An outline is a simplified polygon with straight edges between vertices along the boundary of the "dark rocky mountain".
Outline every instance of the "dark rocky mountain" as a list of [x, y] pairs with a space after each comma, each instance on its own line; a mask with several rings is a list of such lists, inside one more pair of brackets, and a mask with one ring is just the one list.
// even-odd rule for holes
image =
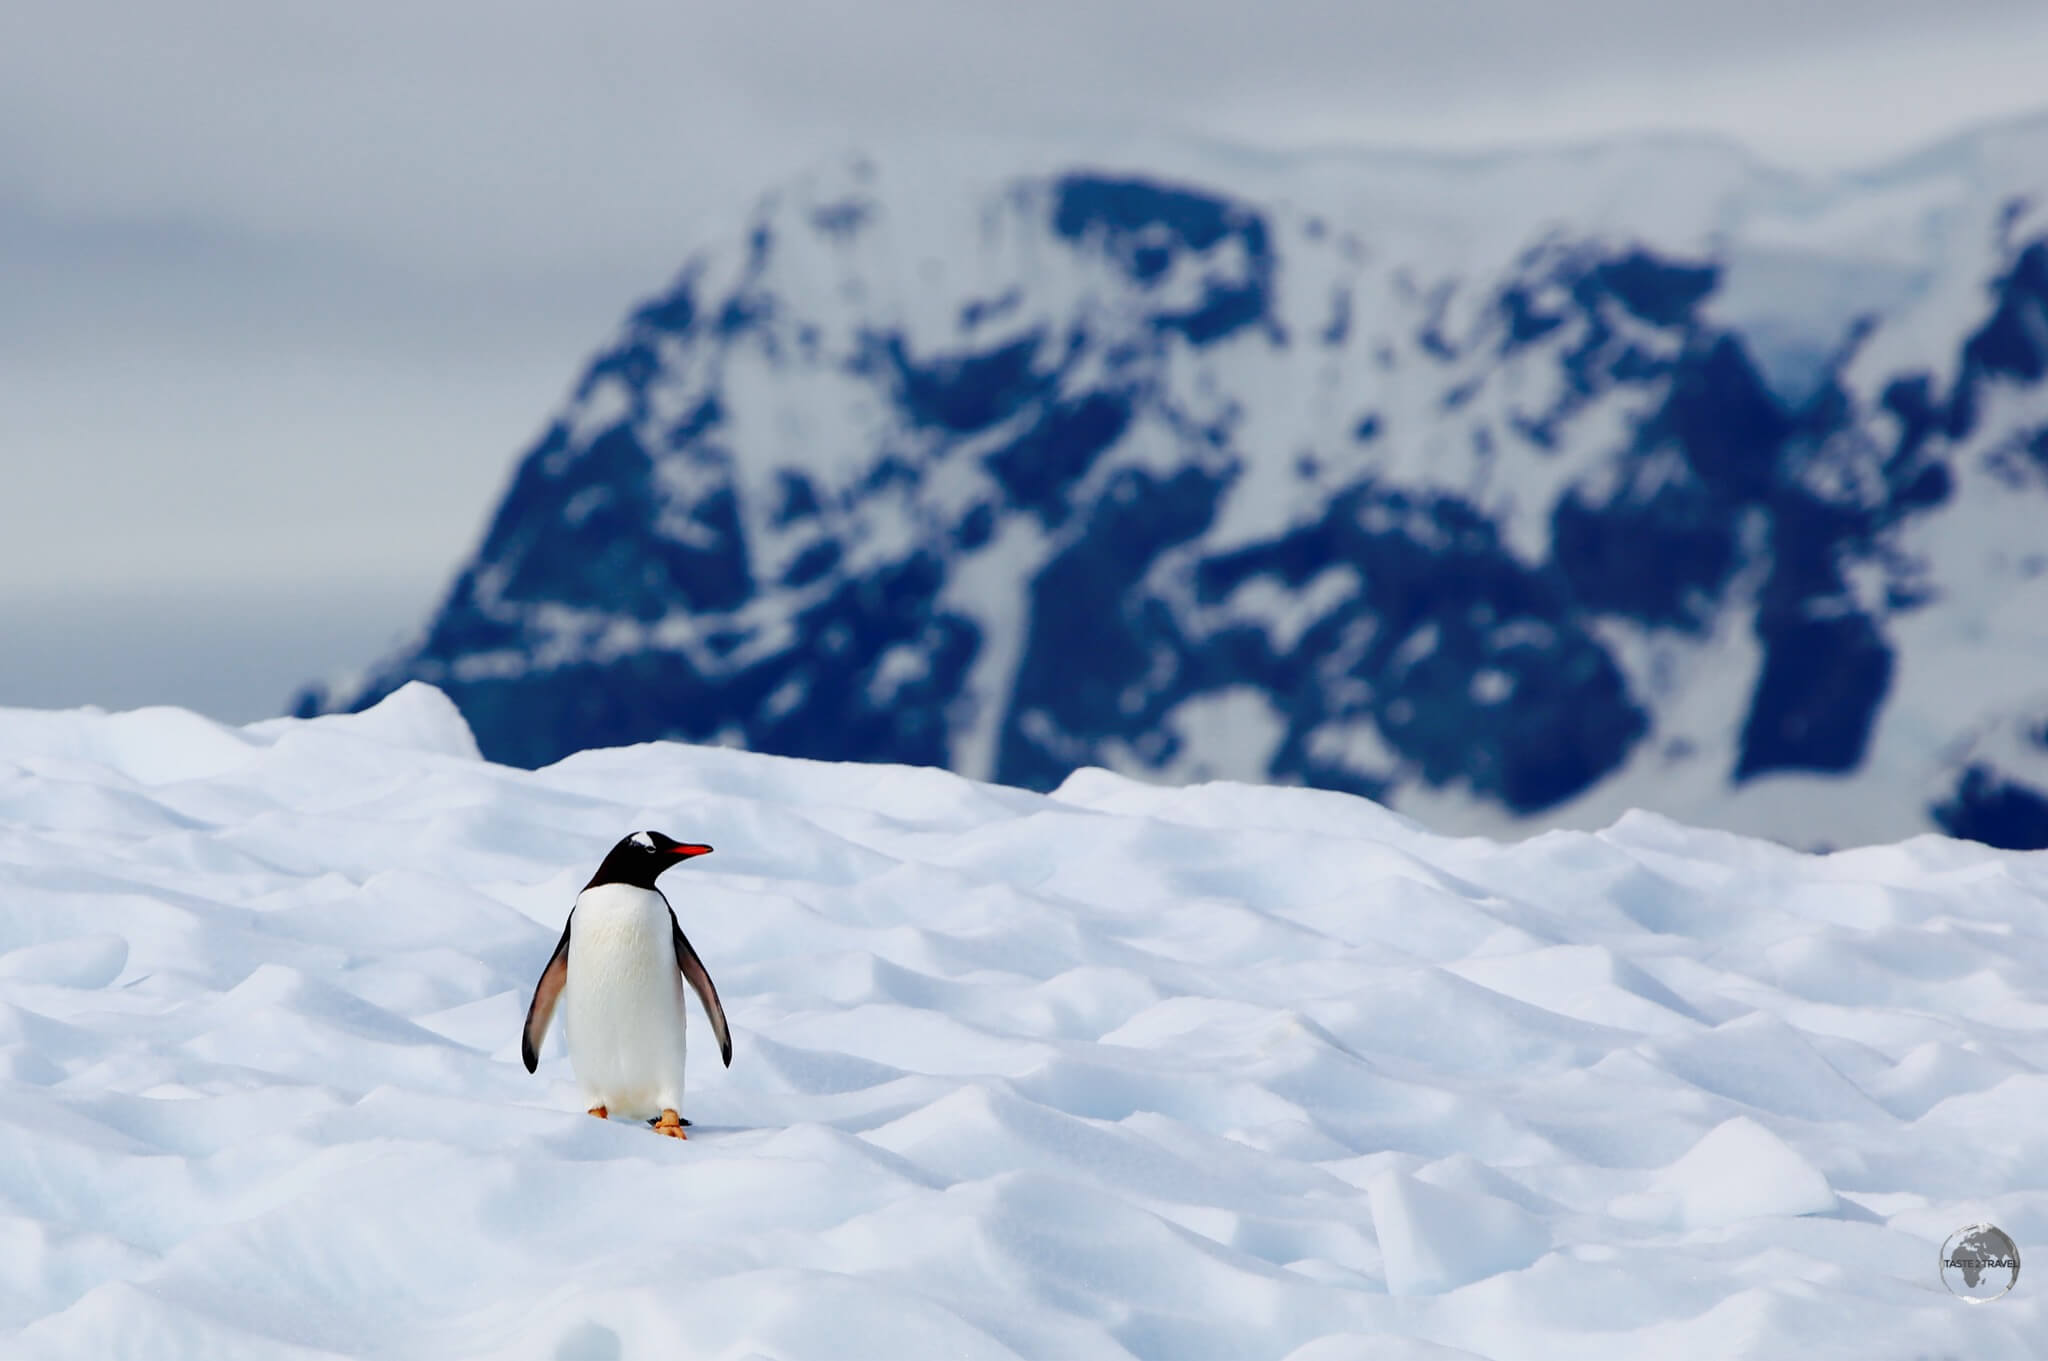
[[896, 184], [865, 162], [770, 195], [732, 241], [706, 249], [631, 315], [518, 468], [485, 538], [417, 642], [351, 683], [302, 695], [298, 712], [364, 707], [412, 678], [447, 690], [492, 758], [531, 767], [584, 747], [673, 737], [818, 758], [932, 763], [1039, 789], [1090, 763], [1151, 777], [1301, 782], [1373, 795], [1449, 831], [1605, 821], [1630, 804], [1807, 844], [1891, 838], [1934, 828], [2007, 846], [2048, 846], [2048, 217], [2048, 128], [1984, 132], [1879, 173], [1822, 184], [1780, 177], [1719, 146], [1661, 142], [1475, 163], [1382, 159], [1215, 172], [1068, 169], [976, 183]]

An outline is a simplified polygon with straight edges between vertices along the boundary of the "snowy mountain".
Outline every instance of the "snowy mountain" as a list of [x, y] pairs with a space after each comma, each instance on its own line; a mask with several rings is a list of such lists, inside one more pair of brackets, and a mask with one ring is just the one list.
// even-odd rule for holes
[[[2033, 1255], [2048, 1238], [2039, 1112], [2048, 1092], [2048, 858], [1930, 837], [1819, 856], [1637, 813], [1598, 833], [1554, 832], [1519, 843], [1442, 836], [1348, 794], [1227, 784], [1165, 789], [1090, 769], [1045, 796], [916, 767], [816, 763], [672, 744], [584, 752], [538, 772], [485, 764], [448, 700], [414, 685], [365, 713], [225, 728], [183, 711], [0, 713], [0, 1356], [214, 1361], [958, 1358], [962, 1361], [1404, 1361], [2037, 1356], [2048, 1314]], [[616, 837], [647, 825], [716, 846], [663, 883], [725, 1001], [735, 1052], [723, 1068], [694, 1014], [684, 1143], [586, 1115], [559, 1038], [528, 1075], [518, 1039], [528, 998], [579, 888]], [[1975, 1307], [1942, 1289], [1943, 1240], [1982, 1221], [2013, 1235], [2027, 1268], [2009, 1297]]]
[[1477, 160], [1386, 156], [1259, 161], [1189, 151], [1136, 169], [854, 164], [769, 194], [735, 238], [693, 255], [672, 286], [635, 309], [518, 469], [482, 544], [417, 642], [355, 682], [301, 696], [298, 713], [363, 707], [415, 678], [447, 690], [492, 758], [534, 767], [581, 748], [669, 736], [821, 758], [920, 762], [1042, 791], [1085, 764], [1172, 782], [1216, 776], [1359, 791], [1449, 829], [1602, 824], [1632, 805], [1812, 845], [1882, 840], [1933, 827], [2011, 847], [2048, 845], [2048, 122], [1987, 130], [1876, 172], [1819, 182], [1776, 174], [1721, 144], [1665, 140]]

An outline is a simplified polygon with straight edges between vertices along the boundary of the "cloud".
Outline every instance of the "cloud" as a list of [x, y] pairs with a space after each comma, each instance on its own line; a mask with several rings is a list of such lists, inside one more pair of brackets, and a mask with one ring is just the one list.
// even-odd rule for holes
[[248, 231], [353, 243], [450, 268], [475, 260], [512, 268], [599, 243], [675, 232], [742, 184], [758, 184], [773, 139], [750, 132], [749, 92], [728, 82], [675, 21], [630, 5], [561, 7], [454, 0], [437, 5], [281, 6], [262, 0], [206, 0], [173, 8], [141, 4], [40, 8], [9, 23], [15, 35], [0, 60], [0, 180], [53, 216], [113, 216], [230, 223]]
[[1854, 158], [2039, 100], [2036, 72], [2048, 63], [2048, 17], [2035, 0], [1818, 0], [1645, 6], [1633, 0], [1362, 3], [1358, 0], [1177, 0], [1177, 4], [1047, 0], [1027, 6], [900, 0], [882, 6], [799, 0], [767, 6], [603, 0], [573, 7], [527, 0], [281, 5], [272, 0], [197, 0], [175, 6], [105, 0], [11, 14], [0, 56], [0, 184], [61, 219], [110, 217], [231, 224], [241, 231], [347, 243], [438, 271], [514, 272], [554, 266], [601, 251], [651, 258], [730, 220], [734, 204], [825, 152], [922, 133], [1051, 131], [1078, 139], [1140, 123], [1268, 144], [1347, 140], [1465, 146], [1656, 125], [1730, 131], [1797, 160]]

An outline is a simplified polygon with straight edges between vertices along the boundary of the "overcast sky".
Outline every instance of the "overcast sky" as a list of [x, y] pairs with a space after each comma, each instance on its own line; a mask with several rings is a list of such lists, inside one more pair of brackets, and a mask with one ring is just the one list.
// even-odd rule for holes
[[[7, 5], [0, 38], [0, 633], [0, 703], [131, 702], [158, 696], [252, 717], [266, 688], [367, 657], [420, 615], [475, 536], [514, 458], [629, 301], [663, 283], [695, 243], [732, 227], [758, 190], [823, 156], [926, 132], [1056, 132], [1078, 148], [1136, 125], [1259, 145], [1499, 146], [1657, 128], [1726, 132], [1786, 165], [1827, 169], [1877, 159], [1971, 123], [2048, 104], [2048, 5], [2035, 0], [1741, 0], [1673, 5], [1636, 0], [1241, 0], [696, 4], [223, 0]], [[205, 661], [167, 661], [168, 639], [204, 637], [243, 689], [207, 691]], [[164, 637], [145, 643], [133, 623], [142, 600]]]

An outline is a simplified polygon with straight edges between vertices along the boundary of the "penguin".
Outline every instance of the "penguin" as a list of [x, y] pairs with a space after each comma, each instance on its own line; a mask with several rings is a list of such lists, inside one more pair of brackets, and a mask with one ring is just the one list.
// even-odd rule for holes
[[531, 1074], [559, 1002], [565, 1006], [569, 1057], [592, 1116], [646, 1118], [660, 1134], [683, 1140], [686, 1122], [679, 1114], [684, 1084], [686, 1009], [682, 986], [687, 980], [705, 1010], [727, 1068], [731, 1062], [731, 1038], [716, 987], [654, 881], [669, 868], [714, 849], [709, 845], [679, 842], [657, 831], [641, 831], [623, 838], [610, 850], [575, 900], [557, 946], [537, 982], [523, 1028], [522, 1059]]

